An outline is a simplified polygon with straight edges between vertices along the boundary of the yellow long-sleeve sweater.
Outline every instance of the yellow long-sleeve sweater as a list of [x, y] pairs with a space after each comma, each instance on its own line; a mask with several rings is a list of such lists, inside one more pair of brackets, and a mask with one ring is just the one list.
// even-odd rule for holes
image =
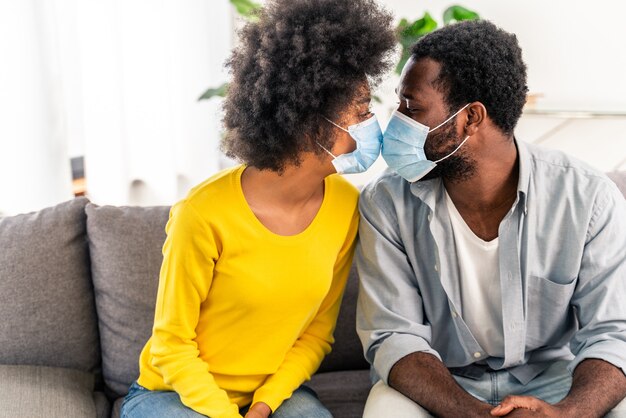
[[357, 190], [338, 175], [326, 177], [324, 198], [318, 213], [310, 225], [301, 233], [291, 236], [276, 235], [263, 226], [248, 206], [242, 191], [240, 180], [244, 165], [219, 173], [193, 189], [185, 199], [173, 206], [166, 229], [168, 235], [164, 245], [153, 332], [141, 354], [139, 384], [151, 390], [172, 390], [177, 392], [186, 406], [212, 418], [240, 417], [238, 407], [257, 402], [265, 402], [273, 411], [315, 372], [324, 356], [329, 353], [339, 307], [352, 259], [355, 237], [358, 229]]

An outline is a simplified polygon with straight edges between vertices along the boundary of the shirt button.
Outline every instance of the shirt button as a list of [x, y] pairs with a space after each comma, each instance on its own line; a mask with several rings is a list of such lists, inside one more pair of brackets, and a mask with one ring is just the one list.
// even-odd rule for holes
[[479, 352], [475, 352], [473, 356], [475, 357], [473, 358], [479, 358], [481, 357], [481, 353]]
[[457, 318], [458, 314], [454, 311], [452, 311], [452, 316], [453, 318]]
[[428, 221], [431, 221], [432, 219], [432, 214], [429, 214], [428, 217]]
[[434, 269], [437, 273], [438, 271], [438, 265], [434, 265]]

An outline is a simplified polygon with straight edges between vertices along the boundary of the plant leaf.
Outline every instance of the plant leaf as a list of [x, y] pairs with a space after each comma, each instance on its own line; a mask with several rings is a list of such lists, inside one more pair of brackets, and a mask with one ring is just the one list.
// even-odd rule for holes
[[256, 14], [261, 7], [260, 3], [257, 3], [252, 0], [230, 0], [230, 2], [235, 8], [240, 15], [246, 18], [253, 19], [256, 17]]
[[400, 43], [404, 46], [410, 46], [423, 36], [431, 32], [437, 28], [437, 23], [427, 11], [423, 16], [423, 17], [411, 23], [410, 23], [403, 19], [398, 26], [397, 31]]
[[210, 98], [217, 97], [225, 97], [226, 94], [228, 89], [228, 83], [225, 83], [215, 88], [210, 88], [203, 93], [198, 99], [198, 101], [212, 99]]
[[476, 20], [481, 17], [475, 12], [464, 7], [457, 5], [453, 5], [446, 9], [443, 16], [444, 25], [448, 25], [457, 22], [467, 20]]
[[437, 23], [427, 11], [421, 18], [411, 23], [404, 19], [401, 20], [396, 28], [396, 33], [400, 44], [402, 48], [400, 61], [396, 67], [396, 73], [400, 74], [406, 62], [410, 56], [410, 47], [422, 37], [436, 29], [438, 25]]

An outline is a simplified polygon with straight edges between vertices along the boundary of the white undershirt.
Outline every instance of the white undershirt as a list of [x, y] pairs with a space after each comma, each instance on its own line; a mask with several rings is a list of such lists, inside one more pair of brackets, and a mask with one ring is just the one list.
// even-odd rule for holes
[[480, 346], [491, 356], [504, 357], [504, 345], [501, 290], [499, 269], [498, 248], [498, 238], [488, 242], [483, 240], [476, 236], [463, 219], [446, 190], [447, 205], [454, 235], [456, 252], [458, 257], [459, 273], [461, 295], [462, 317]]

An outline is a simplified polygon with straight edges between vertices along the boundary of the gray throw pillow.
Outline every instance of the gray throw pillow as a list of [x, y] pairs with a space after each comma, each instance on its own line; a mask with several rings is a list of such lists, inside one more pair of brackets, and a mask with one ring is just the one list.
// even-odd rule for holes
[[165, 228], [169, 213], [169, 207], [119, 207], [105, 206], [99, 207], [90, 203], [86, 207], [88, 233], [92, 272], [100, 330], [103, 376], [109, 395], [118, 397], [126, 394], [129, 386], [138, 376], [138, 361], [140, 352], [151, 334], [162, 255], [162, 247], [166, 237]]
[[99, 366], [99, 350], [93, 291], [90, 276], [88, 250], [85, 234], [85, 206], [88, 199], [78, 198], [37, 212], [9, 217], [0, 219], [0, 319], [0, 364], [42, 365], [72, 368], [92, 373]]
[[92, 374], [71, 369], [34, 366], [14, 366], [0, 365], [0, 418], [77, 418], [96, 417], [97, 410], [93, 392], [94, 379]]

